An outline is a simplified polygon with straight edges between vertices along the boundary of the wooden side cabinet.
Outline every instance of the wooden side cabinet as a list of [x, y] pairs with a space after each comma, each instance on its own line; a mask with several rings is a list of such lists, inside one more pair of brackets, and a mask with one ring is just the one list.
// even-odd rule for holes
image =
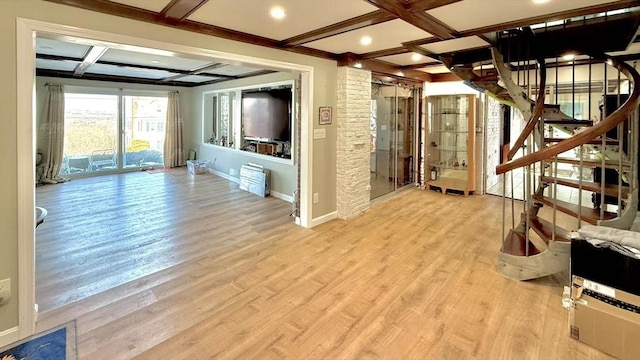
[[476, 99], [475, 95], [447, 95], [428, 97], [428, 111], [427, 140], [425, 144], [425, 175], [427, 188], [439, 188], [444, 195], [450, 190], [461, 192], [466, 196], [475, 191], [475, 137]]

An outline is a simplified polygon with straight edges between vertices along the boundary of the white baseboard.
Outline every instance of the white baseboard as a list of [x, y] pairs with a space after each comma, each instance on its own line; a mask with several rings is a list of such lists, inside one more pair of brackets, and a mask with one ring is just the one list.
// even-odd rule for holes
[[333, 212], [323, 215], [317, 218], [312, 219], [310, 226], [310, 228], [312, 228], [316, 226], [329, 221], [337, 218], [337, 211], [333, 211]]
[[208, 169], [210, 173], [214, 174], [221, 177], [233, 182], [239, 184], [240, 180], [240, 179], [227, 174], [216, 170], [210, 169]]
[[13, 343], [19, 340], [19, 327], [15, 326], [17, 327], [10, 328], [1, 332], [0, 333], [0, 348], [1, 348], [8, 345]]
[[[240, 180], [240, 179], [221, 172], [216, 170], [210, 169], [208, 169], [210, 173], [214, 174], [221, 177], [233, 182], [239, 184]], [[291, 203], [293, 202], [293, 197], [276, 191], [271, 190], [270, 195], [274, 197], [288, 202]]]
[[288, 202], [291, 203], [293, 202], [293, 197], [289, 195], [284, 194], [276, 191], [271, 190], [270, 193], [270, 195], [274, 197]]

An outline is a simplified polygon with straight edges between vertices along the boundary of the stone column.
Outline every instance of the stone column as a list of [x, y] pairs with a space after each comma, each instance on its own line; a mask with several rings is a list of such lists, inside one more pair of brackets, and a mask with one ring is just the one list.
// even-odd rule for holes
[[338, 67], [337, 100], [337, 112], [336, 116], [337, 128], [337, 216], [343, 219], [351, 218], [369, 209], [370, 193], [370, 126], [371, 78], [370, 71], [347, 67]]

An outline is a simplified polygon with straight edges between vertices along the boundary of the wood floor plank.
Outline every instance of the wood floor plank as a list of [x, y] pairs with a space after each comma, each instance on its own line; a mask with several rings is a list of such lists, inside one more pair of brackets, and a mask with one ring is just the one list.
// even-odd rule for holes
[[212, 175], [188, 175], [184, 169], [153, 174], [137, 173], [74, 180], [68, 183], [37, 188], [37, 203], [49, 210], [50, 216], [37, 230], [37, 260], [36, 296], [42, 310], [37, 323], [39, 331], [76, 319], [80, 359], [384, 359], [529, 359], [552, 358], [609, 359], [606, 355], [568, 337], [567, 312], [561, 306], [562, 282], [555, 276], [522, 283], [501, 277], [494, 269], [502, 234], [501, 199], [486, 196], [456, 197], [417, 189], [406, 191], [353, 219], [329, 221], [310, 230], [293, 225], [290, 204], [274, 198], [261, 198], [239, 190], [236, 184]]

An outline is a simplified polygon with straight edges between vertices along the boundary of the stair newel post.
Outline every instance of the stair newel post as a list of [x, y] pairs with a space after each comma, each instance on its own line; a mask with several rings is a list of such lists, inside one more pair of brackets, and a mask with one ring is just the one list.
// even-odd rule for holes
[[[525, 243], [526, 247], [525, 252], [526, 256], [529, 256], [530, 250], [530, 239], [531, 217], [532, 195], [532, 176], [535, 174], [532, 174], [532, 164], [528, 164], [526, 167], [526, 183], [524, 189], [524, 197], [526, 209]], [[528, 153], [531, 153], [531, 148], [533, 144], [533, 134], [527, 138], [528, 148]]]
[[[630, 119], [626, 118], [628, 119], [617, 126], [617, 136], [619, 140], [618, 147], [618, 181], [617, 208], [617, 213], [620, 217], [622, 213], [622, 180], [623, 176], [622, 165], [622, 160], [624, 153], [625, 136], [623, 135], [624, 131], [624, 124]], [[620, 93], [621, 91], [620, 85], [621, 77], [621, 73], [622, 72], [618, 71], [617, 76], [617, 83], [616, 90], [617, 94], [616, 105], [616, 109], [620, 107], [621, 103]]]
[[589, 58], [589, 68], [588, 66], [589, 71], [588, 80], [589, 82], [588, 87], [589, 95], [587, 95], [587, 104], [589, 104], [589, 106], [587, 109], [589, 116], [587, 119], [592, 120], [591, 117], [591, 64], [593, 63], [593, 59], [590, 55]]
[[[639, 111], [637, 106], [634, 111], [630, 113], [627, 119], [630, 125], [629, 127], [630, 131], [629, 138], [629, 149], [630, 173], [629, 184], [632, 191], [638, 188], [637, 178], [638, 148], [638, 124], [634, 120], [639, 118], [638, 113]], [[632, 94], [631, 78], [628, 78], [628, 94]], [[634, 61], [634, 69], [637, 63]], [[634, 83], [633, 86], [637, 86], [639, 85]]]
[[506, 182], [507, 174], [503, 172], [502, 177], [502, 230], [502, 244], [501, 249], [504, 249], [506, 240], [505, 233], [506, 213]]
[[554, 163], [553, 172], [553, 177], [554, 181], [553, 186], [553, 216], [552, 220], [553, 226], [552, 237], [552, 241], [555, 241], [556, 232], [557, 216], [557, 186], [558, 162], [558, 158], [557, 156], [558, 155], [554, 156], [554, 160], [553, 165]]
[[515, 199], [514, 188], [513, 170], [511, 170], [510, 172], [509, 170], [510, 177], [511, 197], [511, 206], [512, 224], [511, 228], [515, 228]]
[[[604, 218], [605, 196], [605, 185], [606, 177], [605, 160], [606, 133], [601, 135], [601, 162], [600, 193], [600, 207], [599, 216], [601, 220]], [[602, 119], [604, 119], [608, 116], [606, 103], [608, 86], [607, 71], [607, 63], [605, 60], [603, 63], [603, 69], [604, 73], [603, 80], [603, 101], [604, 105], [602, 111]]]
[[582, 210], [582, 204], [583, 178], [583, 165], [584, 145], [581, 144], [579, 148], [579, 176], [578, 199], [578, 208], [577, 221], [578, 221], [577, 225], [577, 229], [581, 228]]

